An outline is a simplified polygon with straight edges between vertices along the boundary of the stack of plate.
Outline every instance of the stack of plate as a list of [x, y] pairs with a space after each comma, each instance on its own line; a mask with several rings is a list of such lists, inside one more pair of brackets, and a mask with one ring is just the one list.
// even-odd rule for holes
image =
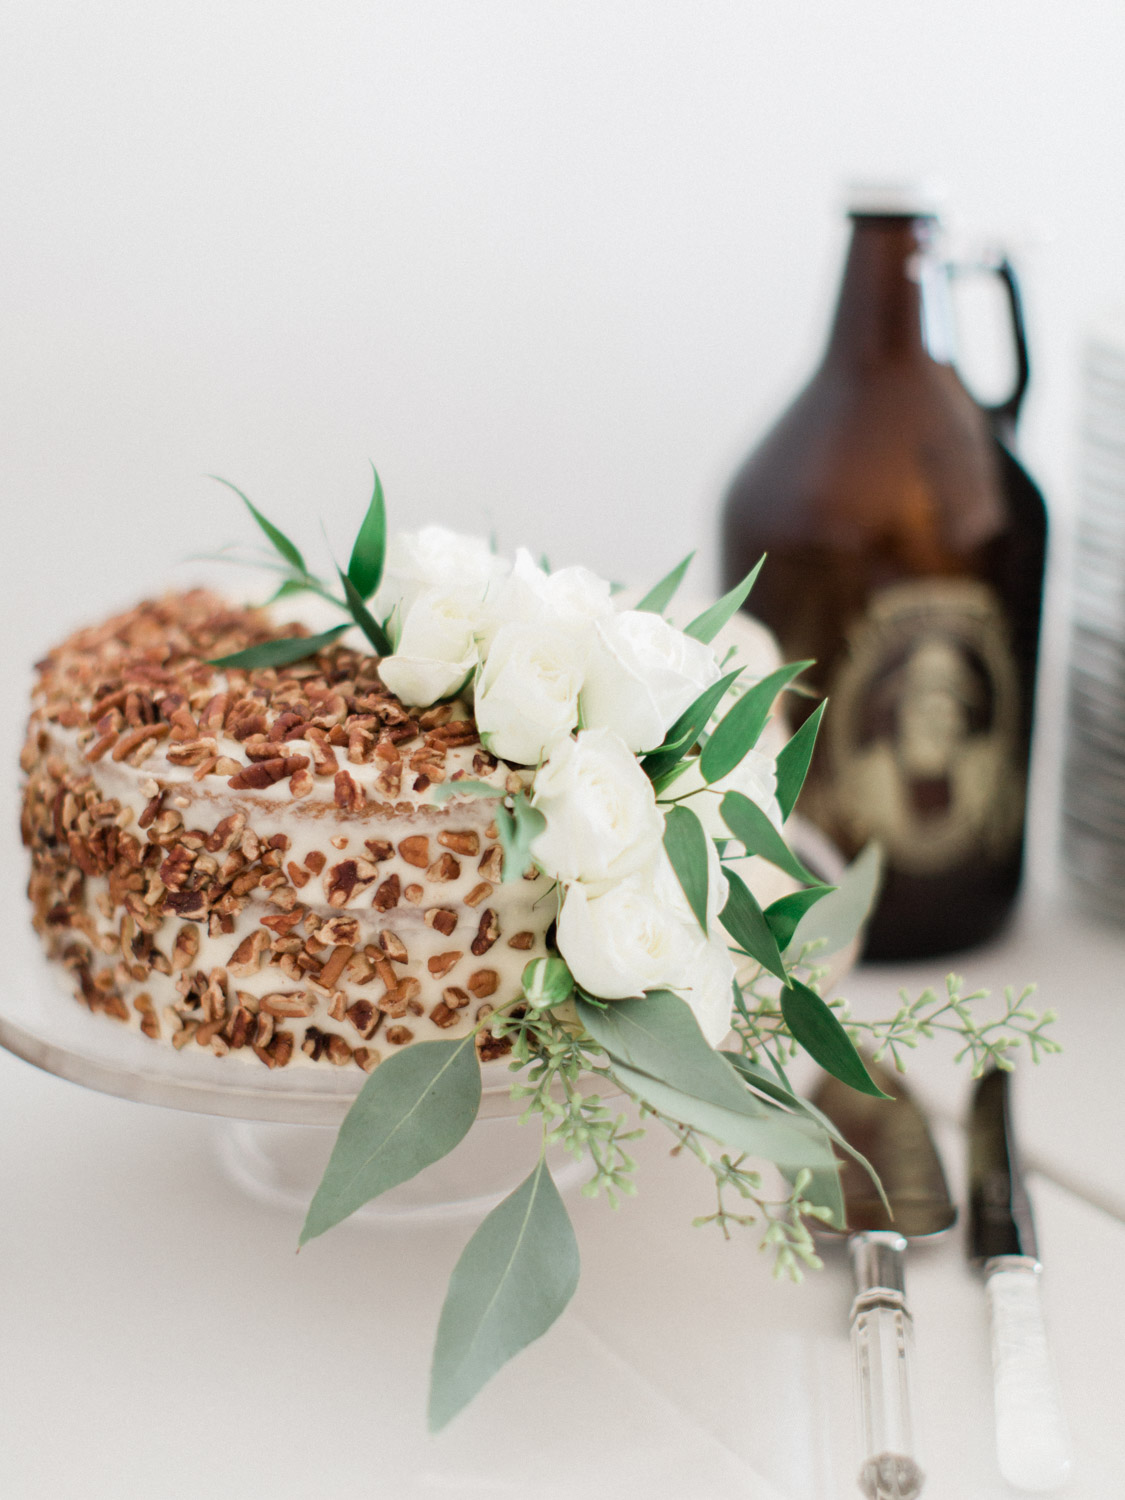
[[1118, 920], [1125, 920], [1125, 315], [1104, 321], [1086, 342], [1083, 367], [1080, 487], [1073, 604], [1074, 621], [1069, 678], [1069, 731], [1064, 781], [1063, 814], [1064, 859], [1091, 905]]

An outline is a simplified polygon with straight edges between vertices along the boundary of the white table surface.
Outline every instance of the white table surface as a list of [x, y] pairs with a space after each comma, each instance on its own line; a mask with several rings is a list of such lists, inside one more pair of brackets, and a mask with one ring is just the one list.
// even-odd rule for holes
[[[440, 1438], [427, 1437], [423, 1422], [429, 1353], [447, 1276], [470, 1230], [466, 1224], [347, 1224], [295, 1256], [298, 1216], [254, 1202], [224, 1176], [214, 1146], [224, 1122], [103, 1096], [58, 1080], [0, 1052], [0, 1119], [9, 1148], [0, 1154], [0, 1494], [7, 1500], [193, 1500], [200, 1495], [251, 1500], [512, 1496], [541, 1500], [581, 1495], [663, 1500], [834, 1500], [856, 1496], [847, 1318], [850, 1278], [840, 1258], [799, 1287], [773, 1281], [751, 1235], [730, 1242], [689, 1222], [711, 1208], [709, 1184], [690, 1159], [671, 1159], [661, 1131], [640, 1142], [640, 1196], [620, 1210], [569, 1195], [584, 1262], [579, 1292], [558, 1326], [514, 1362]], [[1030, 1179], [1046, 1269], [1043, 1289], [1077, 1462], [1069, 1495], [1102, 1499], [1125, 1492], [1122, 1355], [1125, 1309], [1117, 1278], [1125, 1261], [1125, 1161], [1120, 1147], [1125, 939], [1033, 895], [1008, 938], [957, 963], [974, 984], [1040, 978], [1043, 1002], [1060, 1007], [1066, 1054], [1017, 1075], [1019, 1126], [1038, 1170]], [[932, 1500], [1011, 1496], [994, 1469], [986, 1304], [955, 1233], [940, 1244], [910, 1252], [909, 1285], [917, 1332], [919, 1404]], [[954, 1193], [963, 1192], [964, 1141], [956, 1122], [968, 1093], [968, 1072], [947, 1067], [940, 1050], [919, 1056], [914, 1088], [932, 1107]], [[858, 970], [844, 986], [859, 1008], [883, 1010], [898, 982], [933, 982], [941, 965]]]

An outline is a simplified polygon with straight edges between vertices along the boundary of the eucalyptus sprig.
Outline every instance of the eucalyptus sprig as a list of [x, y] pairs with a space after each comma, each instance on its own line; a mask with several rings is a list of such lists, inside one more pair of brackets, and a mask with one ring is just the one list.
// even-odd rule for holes
[[237, 494], [273, 548], [278, 561], [267, 565], [282, 576], [270, 602], [302, 592], [310, 592], [336, 607], [349, 617], [345, 623], [315, 635], [280, 638], [216, 659], [210, 664], [223, 668], [253, 669], [288, 665], [312, 655], [334, 641], [353, 624], [360, 627], [376, 655], [387, 656], [394, 650], [385, 625], [376, 619], [367, 606], [382, 581], [386, 555], [387, 531], [385, 501], [379, 474], [372, 465], [374, 489], [353, 545], [346, 572], [335, 565], [342, 596], [335, 594], [330, 585], [310, 571], [298, 546], [260, 511], [240, 489], [219, 476], [210, 476]]

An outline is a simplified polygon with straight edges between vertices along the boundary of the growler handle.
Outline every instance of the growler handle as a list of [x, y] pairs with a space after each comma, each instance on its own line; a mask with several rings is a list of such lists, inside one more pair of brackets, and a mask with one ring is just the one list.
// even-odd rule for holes
[[1012, 388], [1006, 399], [993, 403], [980, 403], [996, 436], [1010, 446], [1030, 380], [1030, 365], [1021, 290], [1015, 269], [1005, 253], [974, 262], [949, 264], [949, 275], [983, 272], [998, 277], [1003, 288], [1010, 320], [1015, 356], [1015, 374]]

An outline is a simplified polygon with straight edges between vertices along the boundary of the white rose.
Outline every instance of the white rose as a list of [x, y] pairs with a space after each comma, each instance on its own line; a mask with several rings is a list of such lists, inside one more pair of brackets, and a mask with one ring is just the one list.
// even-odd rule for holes
[[579, 985], [592, 995], [605, 1000], [639, 996], [647, 989], [666, 987], [670, 978], [684, 973], [694, 947], [688, 927], [656, 899], [648, 872], [638, 872], [594, 895], [578, 881], [567, 889], [558, 921], [557, 936], [558, 948]]
[[381, 621], [393, 615], [392, 629], [399, 628], [419, 595], [429, 590], [470, 595], [482, 600], [491, 588], [510, 571], [511, 563], [493, 553], [484, 538], [459, 534], [439, 526], [429, 526], [416, 533], [394, 533], [389, 537], [384, 575], [372, 605], [372, 613]]
[[[720, 930], [712, 934], [709, 940], [701, 942], [690, 957], [686, 968], [670, 986], [680, 994], [692, 1011], [706, 1039], [712, 1047], [718, 1047], [730, 1032], [733, 1003], [734, 962], [725, 932]], [[694, 931], [703, 939], [697, 924]]]
[[394, 654], [380, 661], [379, 673], [386, 686], [406, 704], [425, 708], [439, 699], [449, 697], [461, 688], [478, 663], [475, 635], [479, 614], [479, 603], [471, 594], [442, 592], [438, 589], [428, 589], [417, 596], [402, 621]]
[[580, 881], [595, 883], [617, 880], [650, 863], [661, 848], [664, 826], [651, 783], [628, 748], [611, 730], [585, 730], [554, 745], [547, 763], [536, 774], [533, 803], [547, 818], [547, 828], [531, 843], [532, 856], [546, 873], [565, 882]]
[[574, 728], [578, 718], [578, 699], [584, 666], [582, 655], [566, 636], [535, 626], [508, 623], [497, 634], [475, 686], [475, 715], [481, 738], [493, 755], [525, 765], [535, 765], [551, 745]]
[[520, 548], [507, 576], [489, 591], [487, 616], [482, 633], [482, 655], [486, 656], [496, 633], [507, 624], [519, 623], [553, 629], [569, 636], [580, 649], [589, 641], [593, 621], [613, 614], [610, 584], [583, 567], [569, 567], [550, 574], [537, 564], [527, 550]]
[[687, 636], [654, 613], [638, 611], [626, 611], [595, 623], [596, 643], [589, 660], [582, 695], [583, 723], [615, 730], [633, 751], [648, 751], [658, 746], [673, 723], [707, 687], [719, 679], [720, 666], [711, 647]]
[[716, 1046], [729, 1034], [734, 967], [724, 934], [704, 935], [694, 917], [684, 922], [677, 910], [660, 900], [650, 869], [635, 873], [596, 895], [578, 881], [567, 889], [557, 925], [558, 948], [578, 984], [592, 995], [607, 1000], [639, 996], [649, 989], [668, 988], [680, 994], [693, 1012], [709, 1045]]
[[710, 838], [731, 838], [720, 812], [723, 795], [732, 791], [742, 793], [763, 811], [778, 831], [782, 831], [783, 820], [776, 794], [776, 765], [774, 757], [752, 747], [732, 771], [709, 787], [701, 774], [697, 757], [677, 778], [670, 789], [670, 794], [685, 799], [684, 804], [696, 813]]

